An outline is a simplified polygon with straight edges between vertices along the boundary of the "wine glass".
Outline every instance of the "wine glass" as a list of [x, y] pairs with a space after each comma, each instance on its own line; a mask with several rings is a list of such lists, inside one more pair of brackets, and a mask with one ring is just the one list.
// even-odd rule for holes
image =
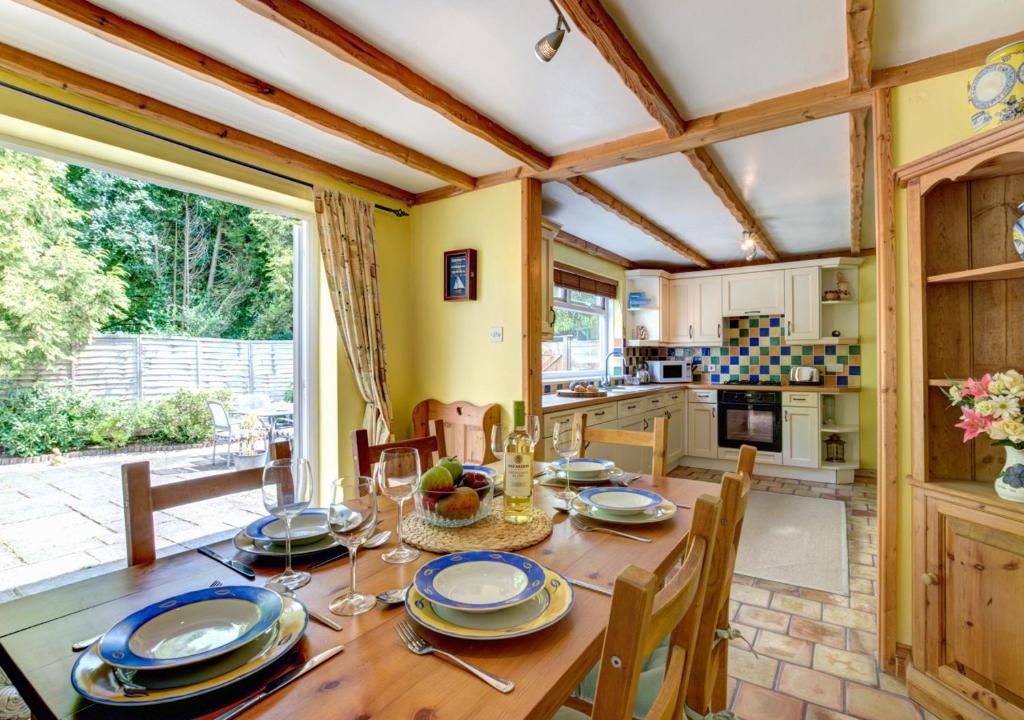
[[411, 562], [419, 557], [419, 551], [404, 544], [403, 533], [404, 502], [412, 496], [420, 473], [420, 461], [418, 452], [410, 448], [385, 449], [381, 454], [377, 467], [377, 476], [380, 492], [398, 504], [398, 516], [397, 531], [398, 545], [381, 556], [385, 562], [400, 564]]
[[[582, 445], [582, 429], [580, 423], [576, 422], [575, 418], [565, 418], [555, 422], [553, 427], [552, 444], [554, 449], [563, 459], [567, 461], [575, 457], [580, 453]], [[563, 467], [562, 471], [566, 481], [565, 489], [557, 492], [556, 496], [568, 504], [574, 499], [576, 494], [572, 489], [570, 485], [568, 472]]]
[[533, 446], [536, 447], [541, 440], [541, 419], [539, 415], [525, 415], [525, 428], [531, 439]]
[[492, 427], [490, 442], [492, 452], [499, 461], [503, 460], [504, 452], [504, 447], [506, 436], [503, 426], [501, 422], [496, 422]]
[[295, 571], [292, 567], [291, 542], [291, 525], [293, 518], [308, 508], [312, 497], [312, 476], [309, 462], [302, 458], [275, 459], [264, 467], [262, 477], [262, 495], [264, 506], [270, 514], [284, 521], [286, 532], [286, 568], [283, 572], [271, 578], [268, 582], [293, 590], [307, 584], [311, 578], [310, 573], [303, 571]]
[[337, 615], [350, 616], [366, 612], [375, 606], [375, 596], [356, 592], [356, 557], [358, 548], [372, 535], [376, 527], [377, 515], [377, 498], [372, 478], [364, 476], [339, 477], [333, 484], [331, 504], [328, 509], [328, 525], [338, 542], [349, 550], [351, 574], [349, 591], [333, 599], [328, 608]]

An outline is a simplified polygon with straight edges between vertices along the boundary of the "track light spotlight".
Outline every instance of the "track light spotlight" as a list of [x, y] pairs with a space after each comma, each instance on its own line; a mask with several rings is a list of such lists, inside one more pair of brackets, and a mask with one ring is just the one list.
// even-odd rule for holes
[[549, 62], [557, 53], [566, 33], [571, 31], [564, 17], [558, 7], [555, 5], [554, 0], [549, 0], [557, 15], [557, 21], [555, 30], [547, 34], [538, 41], [535, 45], [535, 53], [538, 59], [544, 62]]
[[758, 251], [758, 247], [755, 238], [754, 232], [750, 230], [743, 230], [743, 238], [740, 244], [741, 251], [742, 251], [746, 260], [751, 261], [755, 259]]

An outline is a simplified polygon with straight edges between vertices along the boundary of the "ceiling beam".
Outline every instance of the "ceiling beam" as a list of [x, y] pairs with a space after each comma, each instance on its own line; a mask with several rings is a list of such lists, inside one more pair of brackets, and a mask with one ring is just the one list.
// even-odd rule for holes
[[139, 117], [159, 122], [209, 140], [299, 169], [356, 186], [411, 205], [415, 200], [414, 194], [392, 185], [209, 119], [155, 99], [83, 73], [0, 42], [0, 68], [45, 86], [97, 101]]
[[861, 253], [861, 233], [863, 218], [863, 212], [867, 142], [867, 125], [868, 109], [855, 110], [849, 114], [850, 176], [851, 189], [850, 194], [850, 209], [851, 213], [850, 242], [851, 252], [855, 257]]
[[714, 162], [707, 148], [700, 147], [683, 153], [698, 173], [744, 230], [752, 232], [755, 242], [763, 254], [771, 260], [778, 261], [780, 257], [769, 236], [750, 211], [746, 204]]
[[847, 35], [848, 77], [850, 92], [857, 92], [869, 89], [871, 85], [871, 69], [872, 37], [874, 14], [874, 0], [847, 0], [846, 21]]
[[652, 221], [637, 210], [592, 181], [585, 177], [571, 177], [562, 182], [579, 194], [587, 198], [653, 238], [674, 252], [703, 268], [710, 268], [710, 262], [687, 244]]
[[283, 90], [126, 19], [122, 18], [84, 0], [16, 0], [21, 4], [72, 24], [116, 45], [153, 58], [204, 81], [211, 83], [290, 116], [310, 126], [338, 137], [464, 189], [475, 188], [475, 180], [472, 176]]
[[241, 5], [297, 34], [338, 59], [352, 65], [369, 74], [406, 97], [435, 111], [468, 132], [486, 141], [535, 170], [545, 169], [551, 164], [549, 157], [490, 118], [479, 112], [407, 66], [313, 8], [297, 0], [237, 0]]
[[578, 249], [586, 253], [603, 259], [627, 269], [635, 269], [640, 267], [639, 264], [613, 252], [585, 240], [564, 230], [559, 230], [554, 239], [561, 244]]
[[993, 51], [1012, 42], [1024, 39], [1024, 32], [1018, 31], [1012, 34], [955, 50], [897, 66], [873, 70], [872, 75], [872, 89], [890, 88], [984, 65], [989, 54]]
[[658, 81], [599, 0], [557, 0], [558, 4], [576, 27], [595, 47], [621, 78], [628, 88], [640, 101], [648, 112], [658, 123], [669, 137], [678, 137], [685, 129], [685, 122]]

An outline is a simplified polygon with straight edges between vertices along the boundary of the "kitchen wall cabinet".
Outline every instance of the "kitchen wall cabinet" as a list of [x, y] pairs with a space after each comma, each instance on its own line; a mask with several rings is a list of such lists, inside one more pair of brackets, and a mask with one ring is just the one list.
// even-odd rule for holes
[[802, 267], [785, 270], [785, 304], [784, 311], [786, 323], [786, 342], [817, 340], [821, 337], [821, 290], [820, 267]]
[[722, 280], [722, 303], [724, 316], [729, 317], [748, 315], [776, 315], [785, 313], [785, 270], [773, 270], [732, 275], [723, 275]]
[[666, 311], [668, 320], [666, 324], [666, 341], [671, 344], [683, 345], [689, 343], [691, 339], [692, 320], [689, 311], [688, 296], [688, 282], [683, 279], [674, 278], [667, 281], [666, 304]]
[[546, 219], [542, 221], [541, 246], [542, 299], [541, 340], [554, 340], [554, 307], [553, 303], [554, 275], [554, 240], [561, 226]]
[[687, 294], [687, 309], [692, 327], [692, 341], [697, 344], [720, 343], [723, 335], [722, 288], [722, 276], [711, 276], [687, 280], [689, 287]]
[[717, 405], [709, 403], [696, 403], [692, 402], [687, 405], [686, 426], [686, 435], [687, 439], [686, 454], [691, 456], [703, 458], [718, 458], [718, 430]]
[[782, 452], [783, 464], [795, 467], [818, 468], [820, 463], [821, 433], [818, 407], [783, 406], [782, 431], [783, 448]]

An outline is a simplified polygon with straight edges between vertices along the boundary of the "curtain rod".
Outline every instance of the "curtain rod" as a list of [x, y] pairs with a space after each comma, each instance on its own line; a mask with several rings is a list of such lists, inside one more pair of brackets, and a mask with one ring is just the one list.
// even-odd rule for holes
[[[303, 180], [240, 160], [130, 124], [70, 104], [0, 80], [0, 86], [11, 90], [78, 113], [176, 146], [249, 169], [312, 189], [313, 184]], [[392, 214], [399, 218], [410, 216], [406, 210], [375, 203], [375, 209]]]

